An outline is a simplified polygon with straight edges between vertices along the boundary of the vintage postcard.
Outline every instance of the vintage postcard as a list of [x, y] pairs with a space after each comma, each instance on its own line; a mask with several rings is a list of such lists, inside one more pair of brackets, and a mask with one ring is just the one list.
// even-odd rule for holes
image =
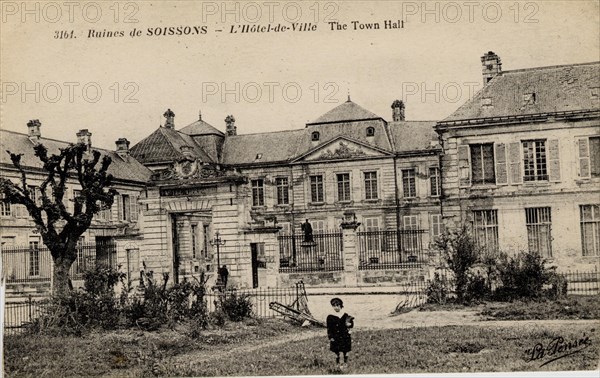
[[597, 377], [600, 367], [600, 9], [599, 0], [373, 1], [298, 0], [232, 1], [14, 1], [2, 0], [0, 16], [0, 230], [3, 294], [3, 371], [6, 376], [290, 376], [443, 374], [449, 376]]

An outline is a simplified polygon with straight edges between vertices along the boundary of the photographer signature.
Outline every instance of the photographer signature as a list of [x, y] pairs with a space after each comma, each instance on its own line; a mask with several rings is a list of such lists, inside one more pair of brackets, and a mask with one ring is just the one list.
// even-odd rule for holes
[[529, 362], [541, 360], [545, 358], [551, 358], [540, 365], [540, 368], [550, 363], [571, 355], [578, 353], [592, 345], [592, 340], [585, 333], [579, 338], [575, 338], [568, 340], [561, 336], [556, 337], [546, 344], [539, 342], [532, 348], [526, 349], [527, 361]]

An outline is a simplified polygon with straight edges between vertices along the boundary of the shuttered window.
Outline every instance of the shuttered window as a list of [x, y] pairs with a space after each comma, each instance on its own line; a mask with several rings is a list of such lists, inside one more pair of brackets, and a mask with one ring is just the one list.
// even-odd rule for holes
[[583, 138], [579, 138], [577, 141], [578, 169], [578, 176], [582, 178], [600, 177], [600, 137], [587, 137]]
[[471, 181], [472, 185], [496, 184], [494, 160], [494, 151], [493, 144], [474, 144], [470, 145], [471, 161]]

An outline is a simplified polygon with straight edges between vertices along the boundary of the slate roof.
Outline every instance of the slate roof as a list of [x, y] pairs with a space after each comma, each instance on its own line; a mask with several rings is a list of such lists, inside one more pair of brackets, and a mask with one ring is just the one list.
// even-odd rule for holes
[[438, 142], [438, 134], [435, 132], [434, 127], [436, 123], [435, 121], [401, 121], [397, 122], [392, 122], [387, 125], [394, 145], [394, 150], [399, 153], [433, 149]]
[[[6, 150], [23, 154], [21, 161], [23, 166], [42, 169], [42, 164], [34, 154], [33, 145], [26, 134], [5, 130], [0, 130], [0, 163], [10, 165], [12, 168], [12, 163]], [[98, 150], [103, 155], [111, 156], [112, 162], [108, 170], [116, 179], [134, 181], [141, 183], [145, 183], [149, 181], [152, 172], [134, 158], [122, 159], [116, 152], [98, 148], [92, 148]], [[41, 137], [40, 142], [47, 147], [49, 154], [58, 153], [60, 148], [67, 147], [70, 143]]]
[[199, 119], [191, 124], [179, 130], [179, 132], [192, 136], [197, 135], [209, 135], [213, 134], [215, 135], [224, 136], [224, 133], [214, 127], [201, 119]]
[[[599, 109], [600, 62], [522, 69], [502, 72], [481, 89], [474, 97], [441, 122], [505, 116], [518, 116], [532, 114], [588, 110], [595, 110]], [[525, 104], [523, 95], [535, 92], [535, 103]], [[491, 99], [491, 106], [483, 106], [482, 102], [485, 97]], [[594, 87], [596, 95], [591, 95]]]
[[174, 129], [163, 127], [159, 127], [156, 131], [132, 147], [130, 150], [131, 155], [144, 164], [148, 164], [166, 162], [170, 162], [180, 159], [184, 156], [181, 151], [181, 147], [186, 145], [193, 148], [193, 154], [203, 162], [217, 162], [207, 154], [194, 140], [190, 135], [182, 133]]
[[381, 117], [369, 111], [353, 102], [349, 100], [327, 112], [314, 121], [306, 124], [309, 126], [338, 122], [353, 121], [365, 120], [382, 119]]

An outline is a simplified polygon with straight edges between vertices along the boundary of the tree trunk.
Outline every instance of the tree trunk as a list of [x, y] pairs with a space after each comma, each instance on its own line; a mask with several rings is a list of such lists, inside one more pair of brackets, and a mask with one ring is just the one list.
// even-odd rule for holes
[[57, 295], [61, 295], [68, 294], [73, 288], [71, 280], [69, 276], [69, 272], [74, 260], [68, 258], [62, 257], [60, 258], [55, 258], [53, 262], [54, 266], [53, 277], [53, 294]]

